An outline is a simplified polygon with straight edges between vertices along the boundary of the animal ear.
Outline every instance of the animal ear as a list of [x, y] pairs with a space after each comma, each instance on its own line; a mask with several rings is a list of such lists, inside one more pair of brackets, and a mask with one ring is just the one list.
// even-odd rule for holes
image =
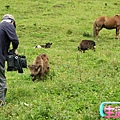
[[43, 54], [44, 58], [46, 55], [47, 54]]
[[28, 65], [28, 68], [31, 68], [31, 65]]

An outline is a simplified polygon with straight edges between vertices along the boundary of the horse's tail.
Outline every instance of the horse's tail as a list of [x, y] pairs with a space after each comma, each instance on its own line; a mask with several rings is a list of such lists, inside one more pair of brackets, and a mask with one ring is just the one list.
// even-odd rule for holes
[[93, 24], [93, 36], [95, 39], [96, 35], [96, 28], [97, 24], [96, 23], [96, 19]]

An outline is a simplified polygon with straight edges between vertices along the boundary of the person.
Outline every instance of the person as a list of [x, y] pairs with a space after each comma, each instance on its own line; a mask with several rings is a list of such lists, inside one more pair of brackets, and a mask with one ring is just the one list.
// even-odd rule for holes
[[[5, 14], [3, 17], [1, 22], [0, 23], [0, 106], [4, 106], [6, 103], [5, 99], [7, 90], [6, 78], [5, 73], [5, 62], [7, 58], [8, 50], [9, 52], [10, 47], [12, 47], [12, 49], [14, 52], [14, 53], [18, 54], [17, 51], [17, 47], [18, 49], [19, 42], [16, 32], [16, 25], [14, 16], [10, 14]], [[12, 44], [11, 46], [9, 45]]]

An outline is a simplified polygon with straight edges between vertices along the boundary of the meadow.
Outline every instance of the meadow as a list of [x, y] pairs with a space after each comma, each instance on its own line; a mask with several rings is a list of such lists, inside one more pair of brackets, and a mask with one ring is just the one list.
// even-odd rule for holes
[[[102, 120], [106, 119], [100, 116], [99, 109], [100, 104], [103, 102], [112, 101], [119, 102], [120, 100], [119, 96], [120, 92], [119, 83], [120, 85], [120, 40], [115, 40], [115, 30], [108, 30], [104, 29], [100, 31], [99, 37], [96, 41], [93, 37], [93, 23], [96, 18], [100, 16], [113, 16], [119, 14], [120, 8], [120, 4], [119, 0], [83, 0], [23, 0], [6, 0], [4, 1], [0, 0], [1, 4], [0, 10], [0, 14], [1, 20], [3, 15], [8, 13], [13, 15], [15, 17], [17, 26], [16, 30], [20, 43], [18, 50], [19, 55], [26, 55], [27, 59], [27, 64], [32, 64], [33, 60], [38, 54], [45, 53], [49, 56], [50, 71], [43, 81], [36, 80], [35, 82], [32, 82], [32, 78], [30, 76], [30, 72], [28, 68], [24, 69], [24, 73], [22, 75], [16, 71], [11, 71], [13, 72], [6, 71], [6, 76], [8, 89], [6, 99], [6, 106], [0, 108], [0, 120]], [[78, 46], [80, 42], [85, 39], [90, 40], [94, 40], [96, 43], [96, 51], [89, 50], [84, 53], [78, 52]], [[40, 44], [44, 44], [47, 42], [53, 42], [51, 48], [46, 49], [42, 48], [40, 49], [36, 49], [33, 47]]]

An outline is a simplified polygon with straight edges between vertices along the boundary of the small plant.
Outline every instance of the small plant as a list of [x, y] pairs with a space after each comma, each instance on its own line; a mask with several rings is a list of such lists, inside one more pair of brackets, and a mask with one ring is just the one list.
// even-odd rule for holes
[[72, 34], [72, 30], [68, 29], [70, 30], [67, 30], [67, 34], [69, 35]]
[[91, 37], [93, 36], [89, 33], [88, 32], [84, 32], [83, 35], [85, 37]]
[[8, 9], [10, 8], [10, 5], [8, 5], [4, 6]]

